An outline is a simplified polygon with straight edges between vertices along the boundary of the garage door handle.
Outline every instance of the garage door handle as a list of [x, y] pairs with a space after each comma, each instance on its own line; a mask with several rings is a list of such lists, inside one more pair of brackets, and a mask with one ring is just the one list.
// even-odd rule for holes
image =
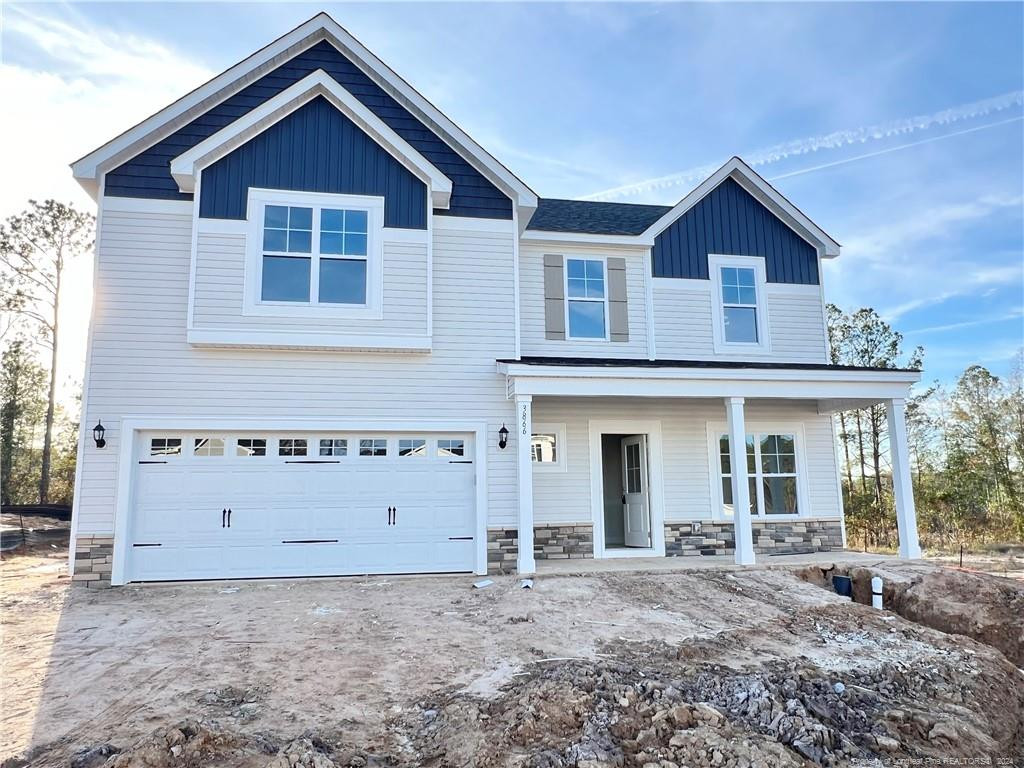
[[392, 523], [393, 525], [397, 525], [397, 507], [393, 507], [392, 519]]
[[226, 527], [226, 520], [227, 510], [225, 507], [222, 511], [222, 528]]
[[228, 507], [227, 514], [227, 527], [230, 528], [231, 526], [231, 520], [232, 510]]
[[389, 505], [387, 512], [388, 512], [387, 525], [390, 526], [392, 525], [392, 516], [393, 508]]

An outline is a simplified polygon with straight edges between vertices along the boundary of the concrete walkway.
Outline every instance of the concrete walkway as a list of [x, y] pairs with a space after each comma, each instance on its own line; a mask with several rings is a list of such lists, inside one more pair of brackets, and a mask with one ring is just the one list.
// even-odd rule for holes
[[840, 551], [785, 555], [757, 555], [755, 566], [737, 566], [732, 555], [676, 557], [615, 557], [596, 559], [579, 559], [537, 560], [537, 575], [553, 574], [578, 574], [610, 572], [678, 571], [689, 570], [752, 568], [768, 568], [777, 566], [794, 567], [837, 563], [857, 565], [866, 565], [899, 562], [896, 556], [841, 550]]

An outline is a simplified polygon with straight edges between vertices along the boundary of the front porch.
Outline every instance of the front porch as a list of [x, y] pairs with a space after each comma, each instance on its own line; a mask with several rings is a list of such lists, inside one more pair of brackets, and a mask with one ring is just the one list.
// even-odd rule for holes
[[733, 564], [750, 565], [761, 557], [840, 551], [845, 545], [841, 489], [832, 415], [837, 410], [885, 402], [889, 417], [890, 452], [902, 558], [919, 557], [904, 416], [905, 398], [919, 373], [803, 364], [788, 366], [764, 363], [693, 363], [682, 361], [530, 359], [498, 362], [516, 404], [518, 519], [516, 527], [488, 531], [489, 563], [492, 569], [506, 569], [514, 562], [519, 573], [534, 573], [538, 562], [665, 558], [710, 564], [726, 556]]
[[[537, 575], [583, 575], [599, 573], [634, 573], [716, 569], [727, 571], [736, 569], [735, 559], [729, 554], [697, 558], [647, 557], [635, 558], [610, 558], [574, 560], [546, 560], [537, 562]], [[763, 568], [796, 568], [808, 566], [819, 566], [826, 567], [832, 564], [848, 566], [873, 567], [897, 560], [894, 556], [844, 550], [840, 552], [819, 552], [778, 555], [762, 558], [757, 565]]]

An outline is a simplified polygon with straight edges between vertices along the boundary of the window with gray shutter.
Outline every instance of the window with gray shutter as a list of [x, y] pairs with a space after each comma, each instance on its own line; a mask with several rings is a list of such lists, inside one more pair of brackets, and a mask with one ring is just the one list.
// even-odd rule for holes
[[609, 310], [609, 319], [610, 341], [615, 342], [629, 342], [629, 337], [626, 282], [626, 264], [624, 258], [607, 258], [607, 270]]
[[564, 340], [566, 336], [565, 322], [564, 269], [564, 260], [562, 255], [552, 254], [545, 254], [543, 263], [544, 275], [544, 298], [545, 338], [551, 340]]

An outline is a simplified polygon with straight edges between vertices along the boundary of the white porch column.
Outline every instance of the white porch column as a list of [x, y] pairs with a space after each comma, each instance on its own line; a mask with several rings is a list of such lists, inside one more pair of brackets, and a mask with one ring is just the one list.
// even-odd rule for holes
[[902, 399], [894, 399], [886, 402], [894, 501], [899, 535], [899, 557], [905, 559], [921, 558], [921, 550], [919, 545], [910, 465], [909, 450], [905, 418], [906, 402]]
[[532, 441], [532, 397], [528, 395], [516, 395], [516, 416], [517, 420], [516, 443], [518, 465], [518, 497], [519, 501], [518, 532], [518, 549], [517, 568], [520, 575], [535, 574], [534, 543], [534, 519], [531, 447]]
[[731, 397], [725, 399], [728, 427], [730, 453], [735, 549], [735, 562], [739, 565], [753, 565], [755, 561], [751, 520], [747, 463], [744, 406], [744, 397]]

